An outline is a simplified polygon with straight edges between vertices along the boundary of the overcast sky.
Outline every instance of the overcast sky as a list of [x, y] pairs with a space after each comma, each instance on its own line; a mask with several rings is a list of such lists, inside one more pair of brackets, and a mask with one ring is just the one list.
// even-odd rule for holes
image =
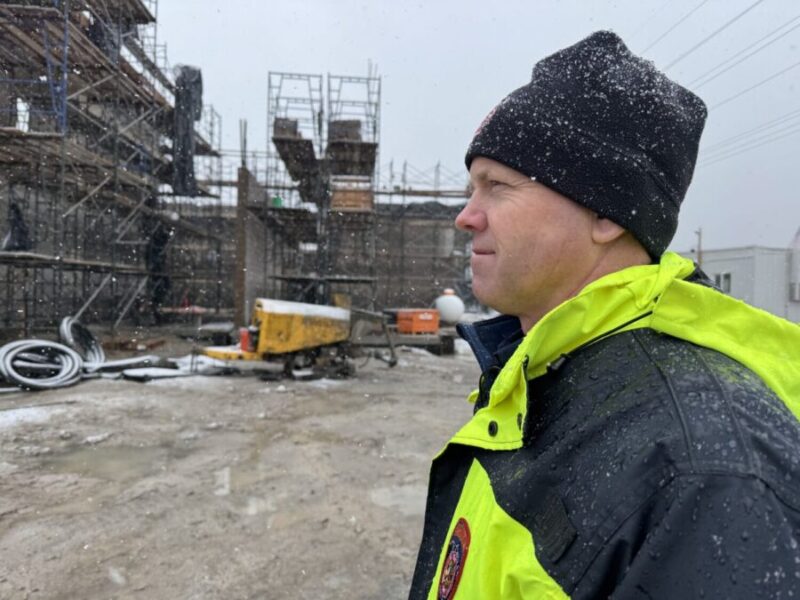
[[[786, 247], [800, 225], [800, 196], [797, 187], [800, 114], [790, 114], [800, 107], [800, 27], [800, 3], [795, 0], [536, 0], [516, 1], [432, 0], [416, 2], [384, 0], [290, 0], [269, 2], [249, 0], [159, 0], [159, 38], [166, 43], [170, 64], [194, 64], [203, 70], [205, 102], [213, 104], [223, 117], [225, 148], [238, 148], [238, 119], [248, 119], [249, 147], [266, 150], [267, 73], [272, 70], [323, 74], [366, 75], [368, 61], [375, 63], [382, 79], [381, 164], [407, 162], [422, 170], [440, 162], [451, 171], [463, 170], [463, 155], [473, 132], [486, 113], [509, 91], [527, 82], [535, 61], [600, 29], [616, 30], [634, 52], [645, 55], [671, 76], [700, 95], [711, 109], [701, 147], [700, 161], [719, 162], [699, 166], [681, 212], [680, 224], [672, 249], [687, 250], [695, 245], [695, 230], [702, 226], [704, 249], [757, 244]], [[752, 44], [757, 44], [734, 60], [742, 61], [710, 82], [697, 79]], [[712, 146], [786, 115], [788, 119], [716, 151]], [[730, 98], [775, 75], [771, 80], [735, 98]], [[710, 35], [709, 41], [669, 66]]]

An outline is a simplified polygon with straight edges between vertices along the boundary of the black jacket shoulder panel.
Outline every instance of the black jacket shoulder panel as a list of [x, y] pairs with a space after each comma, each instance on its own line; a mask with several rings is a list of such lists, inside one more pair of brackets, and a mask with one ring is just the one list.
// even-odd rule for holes
[[785, 404], [755, 373], [736, 361], [718, 352], [666, 336], [661, 336], [661, 344], [648, 344], [643, 331], [637, 337], [644, 338], [642, 346], [664, 375], [666, 383], [673, 388], [676, 413], [680, 413], [692, 472], [720, 471], [724, 473], [753, 475], [774, 489], [784, 503], [800, 510], [800, 424]]
[[[572, 598], [603, 598], [665, 600], [680, 598], [717, 598], [749, 600], [753, 598], [791, 598], [800, 595], [800, 578], [797, 533], [800, 526], [800, 513], [782, 503], [773, 490], [756, 477], [737, 477], [729, 475], [694, 474], [677, 476], [654, 500], [652, 511], [642, 510], [622, 525], [608, 544], [609, 551], [603, 554], [573, 591]], [[608, 566], [607, 557], [626, 553], [627, 540], [641, 532], [643, 520], [656, 514], [658, 519], [649, 518], [647, 536], [635, 553], [628, 554], [613, 579], [602, 577]]]
[[[622, 583], [623, 574], [639, 559], [646, 540], [687, 493], [677, 482], [689, 479], [701, 490], [705, 478], [729, 482], [716, 488], [733, 492], [741, 481], [758, 482], [773, 498], [764, 506], [783, 506], [792, 514], [797, 503], [800, 474], [796, 452], [800, 446], [800, 425], [776, 395], [750, 370], [719, 353], [646, 329], [617, 334], [579, 351], [560, 369], [530, 382], [524, 448], [513, 452], [477, 451], [475, 455], [489, 474], [498, 504], [533, 533], [537, 559], [572, 597], [606, 597]], [[704, 522], [715, 520], [701, 512], [697, 520], [684, 525], [702, 530]], [[554, 507], [563, 507], [563, 518], [548, 518]]]

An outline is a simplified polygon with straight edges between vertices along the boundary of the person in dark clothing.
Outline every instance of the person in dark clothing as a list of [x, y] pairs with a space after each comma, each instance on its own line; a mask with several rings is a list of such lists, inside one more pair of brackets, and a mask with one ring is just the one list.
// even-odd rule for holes
[[679, 207], [690, 184], [706, 114], [704, 102], [635, 55], [612, 32], [599, 32], [536, 63], [530, 83], [512, 92], [491, 111], [477, 131], [465, 158], [474, 192], [455, 224], [473, 235], [472, 272], [475, 297], [503, 314], [495, 319], [458, 327], [481, 365], [482, 377], [471, 397], [475, 414], [433, 460], [423, 533], [410, 599], [567, 598], [791, 598], [800, 593], [800, 327], [722, 294], [692, 262], [666, 250], [676, 230]]
[[28, 251], [32, 249], [33, 245], [27, 224], [25, 222], [22, 211], [17, 203], [11, 202], [8, 208], [8, 232], [4, 237], [0, 246], [0, 250], [5, 251]]
[[161, 222], [156, 222], [145, 247], [145, 262], [148, 272], [148, 288], [153, 317], [156, 324], [163, 324], [164, 318], [161, 310], [167, 300], [172, 287], [169, 275], [165, 274], [165, 267], [168, 256], [168, 247], [174, 235], [175, 231], [173, 227], [168, 226]]

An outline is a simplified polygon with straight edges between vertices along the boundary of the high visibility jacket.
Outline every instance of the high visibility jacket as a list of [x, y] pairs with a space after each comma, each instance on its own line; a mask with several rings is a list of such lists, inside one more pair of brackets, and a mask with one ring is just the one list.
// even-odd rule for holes
[[660, 264], [632, 267], [597, 280], [546, 315], [529, 332], [499, 372], [491, 372], [490, 360], [501, 332], [509, 330], [508, 316], [470, 327], [464, 332], [483, 368], [482, 387], [471, 394], [477, 411], [433, 461], [422, 541], [410, 595], [411, 599], [580, 598], [800, 598], [800, 327], [742, 303], [700, 283], [692, 262], [667, 252]]

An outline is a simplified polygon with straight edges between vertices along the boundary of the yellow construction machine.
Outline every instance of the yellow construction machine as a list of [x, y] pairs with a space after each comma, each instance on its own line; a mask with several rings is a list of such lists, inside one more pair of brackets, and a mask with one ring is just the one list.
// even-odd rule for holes
[[363, 329], [365, 322], [377, 323], [385, 334], [390, 350], [390, 358], [376, 355], [391, 366], [397, 363], [393, 347], [383, 315], [367, 311], [263, 298], [258, 298], [255, 303], [249, 327], [240, 329], [240, 342], [238, 346], [207, 347], [202, 351], [207, 356], [227, 361], [260, 361], [283, 362], [284, 375], [292, 377], [295, 369], [312, 369], [317, 376], [348, 376], [354, 374], [353, 358], [363, 355], [360, 345], [354, 341]]

